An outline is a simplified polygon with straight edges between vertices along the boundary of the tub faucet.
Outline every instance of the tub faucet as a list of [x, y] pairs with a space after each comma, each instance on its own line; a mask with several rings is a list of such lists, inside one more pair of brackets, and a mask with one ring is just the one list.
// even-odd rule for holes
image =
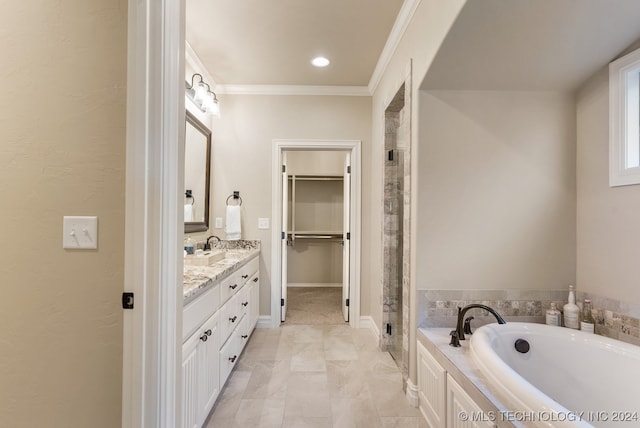
[[464, 320], [464, 316], [468, 310], [475, 308], [483, 309], [492, 314], [496, 319], [499, 324], [506, 324], [506, 321], [492, 308], [485, 305], [479, 304], [470, 304], [462, 308], [458, 307], [458, 312], [456, 330], [451, 332], [452, 337], [451, 346], [460, 346], [457, 342], [459, 340], [465, 340], [463, 324]]
[[218, 237], [214, 235], [212, 235], [208, 237], [204, 246], [204, 249], [205, 251], [210, 250], [214, 247], [212, 245], [210, 242], [211, 239], [215, 239], [219, 242], [221, 242], [221, 239]]

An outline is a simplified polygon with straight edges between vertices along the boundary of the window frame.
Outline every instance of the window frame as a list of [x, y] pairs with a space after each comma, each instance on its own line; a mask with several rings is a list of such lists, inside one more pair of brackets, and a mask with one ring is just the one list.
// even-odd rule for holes
[[[609, 149], [609, 183], [610, 187], [640, 184], [640, 166], [639, 160], [640, 140], [640, 48], [610, 63], [609, 68], [609, 130], [610, 134]], [[636, 165], [629, 166], [631, 155]]]

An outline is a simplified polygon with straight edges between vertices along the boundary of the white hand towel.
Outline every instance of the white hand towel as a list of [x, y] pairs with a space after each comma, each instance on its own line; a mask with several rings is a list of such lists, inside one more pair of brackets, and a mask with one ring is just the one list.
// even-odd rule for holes
[[193, 205], [189, 204], [185, 204], [184, 207], [184, 222], [193, 222]]
[[226, 213], [226, 228], [227, 240], [237, 240], [241, 239], [241, 205], [228, 205]]

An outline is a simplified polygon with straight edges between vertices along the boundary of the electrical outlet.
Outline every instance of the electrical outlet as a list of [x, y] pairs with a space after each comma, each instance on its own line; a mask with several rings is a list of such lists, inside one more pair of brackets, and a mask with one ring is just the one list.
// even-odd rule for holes
[[269, 229], [269, 218], [259, 218], [258, 221], [258, 229]]
[[95, 216], [64, 216], [63, 221], [63, 249], [97, 249], [98, 240], [97, 217]]
[[222, 227], [222, 218], [220, 217], [216, 217], [215, 220], [215, 228], [217, 229], [221, 229]]

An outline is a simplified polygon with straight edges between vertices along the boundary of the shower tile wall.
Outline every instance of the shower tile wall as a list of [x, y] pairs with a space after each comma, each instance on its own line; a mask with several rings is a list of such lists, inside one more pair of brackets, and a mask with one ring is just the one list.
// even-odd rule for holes
[[[396, 325], [395, 315], [399, 312], [399, 300], [396, 290], [400, 289], [399, 278], [399, 270], [403, 268], [402, 259], [402, 254], [398, 247], [398, 234], [402, 233], [401, 217], [402, 213], [402, 206], [399, 202], [398, 196], [402, 188], [401, 177], [399, 173], [399, 158], [397, 149], [398, 131], [400, 123], [399, 115], [395, 112], [391, 113], [387, 112], [385, 116], [385, 150], [388, 154], [393, 149], [393, 160], [385, 159], [384, 168], [384, 206], [383, 245], [384, 249], [383, 290], [383, 325], [391, 324]], [[383, 329], [380, 346], [382, 350], [390, 351], [393, 346], [393, 337]]]
[[[383, 295], [383, 326], [390, 322], [394, 327], [402, 325], [401, 359], [397, 361], [405, 380], [408, 378], [409, 354], [409, 293], [410, 287], [410, 211], [410, 116], [405, 106], [410, 105], [409, 93], [403, 85], [401, 97], [396, 97], [387, 110], [385, 124], [385, 151], [388, 155], [385, 160], [383, 245], [384, 249]], [[390, 352], [394, 345], [394, 335], [388, 335], [383, 327], [380, 340], [380, 348]], [[402, 307], [402, 318], [398, 320], [400, 300]], [[393, 160], [388, 160], [389, 150], [393, 150]]]
[[[437, 327], [454, 328], [457, 320], [457, 307], [463, 307], [471, 303], [480, 303], [495, 308], [507, 321], [545, 323], [545, 310], [554, 302], [561, 309], [566, 302], [567, 290], [418, 290], [418, 325], [422, 328], [432, 328]], [[580, 307], [585, 299], [591, 299], [593, 308], [592, 313], [596, 322], [595, 330], [597, 334], [634, 344], [640, 345], [640, 305], [634, 305], [588, 293], [578, 291], [577, 296], [578, 303]], [[474, 316], [473, 326], [478, 326], [496, 321], [494, 317], [481, 310], [473, 309], [467, 313]]]

